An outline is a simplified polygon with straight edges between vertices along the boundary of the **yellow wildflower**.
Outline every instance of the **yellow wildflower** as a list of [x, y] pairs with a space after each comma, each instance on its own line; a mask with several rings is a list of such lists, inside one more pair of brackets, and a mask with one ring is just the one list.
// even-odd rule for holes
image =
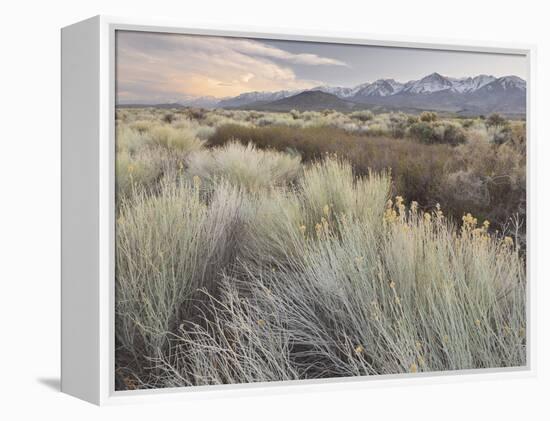
[[326, 204], [323, 208], [323, 212], [327, 217], [329, 214], [330, 209], [328, 204]]
[[306, 228], [306, 226], [305, 225], [301, 225], [299, 228], [301, 233], [304, 234], [305, 234]]
[[265, 320], [261, 319], [260, 318], [257, 322], [260, 327], [264, 327], [266, 323]]
[[418, 370], [418, 368], [416, 364], [414, 363], [412, 363], [409, 370], [412, 373], [416, 373]]
[[357, 345], [359, 346], [355, 347], [354, 351], [356, 355], [359, 355], [363, 353], [364, 351], [364, 347], [361, 345]]
[[195, 188], [199, 188], [201, 184], [201, 179], [198, 175], [194, 175], [196, 176], [193, 176], [193, 183], [195, 187]]
[[473, 217], [471, 213], [468, 213], [462, 217], [463, 225], [463, 230], [467, 231], [471, 230], [477, 226], [477, 219]]
[[397, 220], [397, 214], [395, 210], [391, 208], [389, 208], [385, 211], [384, 216], [384, 222], [387, 223], [391, 223]]
[[512, 247], [514, 243], [512, 238], [508, 236], [507, 235], [504, 239], [504, 244], [507, 246]]

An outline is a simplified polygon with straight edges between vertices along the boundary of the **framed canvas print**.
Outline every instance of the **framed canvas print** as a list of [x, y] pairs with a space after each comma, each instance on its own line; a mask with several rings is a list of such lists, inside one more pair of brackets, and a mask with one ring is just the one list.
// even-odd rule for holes
[[280, 390], [369, 386], [372, 379], [399, 384], [461, 378], [511, 377], [533, 373], [529, 265], [529, 181], [530, 47], [424, 42], [339, 34], [260, 32], [237, 28], [199, 28], [174, 24], [96, 17], [62, 29], [62, 391], [98, 404], [184, 396], [255, 393], [276, 387]]

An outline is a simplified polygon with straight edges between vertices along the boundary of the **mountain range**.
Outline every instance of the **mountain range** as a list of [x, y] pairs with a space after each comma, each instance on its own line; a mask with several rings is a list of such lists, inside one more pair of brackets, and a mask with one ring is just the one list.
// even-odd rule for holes
[[364, 83], [354, 87], [320, 86], [304, 90], [284, 90], [272, 92], [246, 92], [234, 97], [217, 100], [211, 97], [187, 97], [177, 103], [183, 106], [201, 106], [209, 108], [235, 108], [280, 111], [287, 111], [292, 109], [310, 110], [334, 109], [342, 111], [369, 108], [381, 110], [394, 110], [411, 111], [430, 110], [468, 115], [485, 114], [496, 112], [504, 114], [525, 114], [526, 106], [526, 81], [516, 76], [495, 77], [488, 75], [480, 75], [473, 77], [453, 78], [444, 76], [438, 73], [432, 73], [420, 79], [402, 83], [392, 79], [380, 79], [370, 83]]

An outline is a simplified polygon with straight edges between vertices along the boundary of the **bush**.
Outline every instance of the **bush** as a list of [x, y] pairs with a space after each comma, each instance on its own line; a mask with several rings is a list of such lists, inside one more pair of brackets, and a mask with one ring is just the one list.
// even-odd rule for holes
[[425, 111], [421, 113], [419, 119], [423, 122], [435, 122], [438, 118], [438, 117], [437, 113], [428, 111]]
[[407, 118], [407, 125], [409, 126], [414, 124], [419, 122], [419, 117], [412, 115], [408, 115]]
[[371, 110], [363, 110], [359, 111], [356, 111], [349, 114], [351, 118], [359, 120], [363, 122], [369, 121], [373, 119], [374, 115]]
[[434, 129], [434, 126], [424, 121], [414, 124], [409, 127], [409, 134], [412, 138], [417, 140], [420, 142], [427, 144], [438, 143], [436, 140], [436, 133]]
[[445, 127], [443, 142], [455, 146], [466, 142], [466, 135], [464, 131], [460, 126], [452, 124], [446, 124]]
[[181, 325], [202, 311], [196, 298], [199, 288], [217, 297], [221, 274], [233, 265], [240, 245], [246, 219], [251, 212], [252, 203], [245, 200], [241, 191], [222, 182], [206, 202], [200, 195], [199, 186], [188, 183], [176, 183], [172, 181], [164, 184], [159, 194], [151, 195], [144, 191], [138, 191], [131, 199], [120, 202], [116, 228], [116, 328], [118, 367], [122, 369], [127, 365], [132, 367], [134, 377], [149, 380], [155, 377], [155, 369], [151, 370], [151, 359], [172, 352], [170, 341]]
[[392, 113], [389, 118], [390, 122], [390, 126], [391, 134], [394, 138], [402, 138], [405, 134], [408, 120], [406, 115], [402, 113]]
[[461, 121], [462, 127], [466, 129], [471, 128], [474, 124], [474, 120], [470, 119], [465, 119]]
[[500, 127], [505, 125], [508, 123], [506, 119], [504, 117], [497, 113], [493, 113], [487, 117], [486, 122], [487, 127]]
[[144, 192], [135, 195], [133, 199], [119, 203], [119, 216], [117, 221], [116, 286], [116, 319], [117, 341], [135, 358], [142, 359], [144, 355], [152, 356], [167, 345], [167, 337], [170, 331], [174, 331], [182, 316], [182, 307], [191, 296], [194, 290], [201, 286], [199, 264], [202, 243], [198, 241], [206, 216], [206, 209], [199, 201], [198, 196], [191, 186], [166, 185], [160, 196], [149, 196]]
[[495, 128], [493, 132], [492, 142], [496, 144], [497, 145], [501, 145], [505, 143], [510, 142], [512, 139], [512, 130], [510, 126], [508, 125], [504, 125], [506, 126], [498, 126], [498, 128]]
[[409, 127], [409, 135], [415, 139], [423, 143], [430, 144], [443, 143], [455, 146], [466, 142], [466, 135], [463, 129], [457, 125], [450, 123], [437, 123], [435, 124], [422, 121], [423, 122], [416, 123]]
[[191, 130], [183, 129], [176, 129], [170, 126], [162, 125], [152, 127], [149, 131], [149, 139], [151, 144], [186, 153], [189, 153], [200, 149], [204, 143], [204, 142], [197, 138], [195, 134]]
[[173, 113], [167, 113], [162, 117], [162, 121], [168, 124], [170, 124], [174, 121], [175, 117]]
[[188, 168], [187, 173], [191, 176], [200, 178], [206, 188], [212, 188], [220, 179], [224, 179], [231, 183], [252, 191], [286, 184], [296, 179], [301, 168], [299, 156], [267, 150], [259, 150], [251, 143], [245, 146], [236, 142], [231, 142], [219, 148], [208, 150], [203, 150], [190, 154], [186, 161]]

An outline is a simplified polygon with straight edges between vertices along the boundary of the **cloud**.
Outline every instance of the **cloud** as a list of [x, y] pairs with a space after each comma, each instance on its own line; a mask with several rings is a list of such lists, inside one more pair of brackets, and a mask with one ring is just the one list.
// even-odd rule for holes
[[153, 101], [166, 100], [175, 100], [186, 95], [222, 97], [237, 95], [243, 92], [257, 90], [304, 89], [318, 85], [319, 81], [299, 79], [292, 68], [293, 64], [320, 66], [345, 66], [346, 64], [338, 60], [313, 54], [296, 54], [253, 40], [205, 36], [199, 36], [122, 31], [117, 33], [117, 93], [119, 100], [149, 100]]
[[235, 51], [239, 51], [245, 54], [257, 55], [272, 58], [288, 61], [296, 64], [313, 65], [331, 65], [346, 66], [346, 63], [335, 59], [323, 57], [313, 54], [303, 53], [295, 54], [260, 42], [247, 40], [232, 40], [230, 39], [225, 42], [233, 47]]

